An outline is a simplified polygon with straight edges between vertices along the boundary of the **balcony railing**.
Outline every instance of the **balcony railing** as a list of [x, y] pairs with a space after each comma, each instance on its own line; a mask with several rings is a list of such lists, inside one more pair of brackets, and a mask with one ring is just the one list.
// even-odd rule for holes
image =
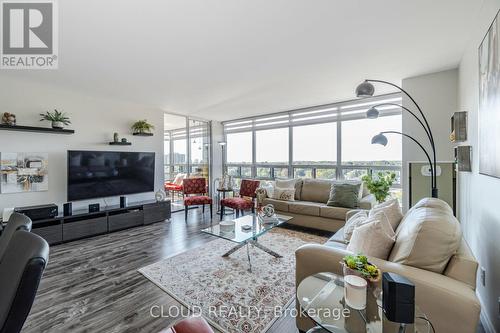
[[258, 164], [254, 165], [248, 164], [227, 164], [225, 167], [228, 174], [237, 179], [244, 178], [251, 178], [267, 180], [294, 178], [336, 179], [353, 180], [361, 180], [362, 176], [366, 174], [373, 174], [379, 172], [391, 171], [396, 173], [396, 179], [392, 188], [401, 188], [401, 166], [395, 165], [343, 165], [339, 166], [311, 164], [294, 164], [291, 168], [286, 165], [274, 164]]

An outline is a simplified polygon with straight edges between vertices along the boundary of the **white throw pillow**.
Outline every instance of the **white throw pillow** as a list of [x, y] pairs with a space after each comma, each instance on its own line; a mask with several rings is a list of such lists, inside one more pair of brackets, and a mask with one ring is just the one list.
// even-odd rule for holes
[[287, 201], [294, 201], [295, 193], [295, 188], [284, 188], [274, 187], [273, 199]]
[[369, 218], [379, 212], [384, 212], [388, 219], [393, 230], [397, 230], [397, 228], [403, 217], [399, 203], [397, 199], [393, 199], [379, 204], [372, 208], [369, 213]]
[[371, 222], [371, 220], [368, 220], [368, 213], [365, 211], [359, 211], [350, 218], [349, 219], [346, 223], [344, 227], [344, 240], [347, 244], [350, 240], [353, 232], [355, 228], [363, 224]]
[[268, 198], [273, 198], [274, 194], [274, 183], [271, 181], [264, 181], [262, 182], [261, 182], [259, 187], [265, 189]]
[[360, 226], [354, 229], [349, 245], [347, 246], [347, 250], [356, 254], [360, 253], [365, 255], [387, 260], [388, 257], [395, 242], [395, 234], [391, 226], [387, 217], [384, 213], [374, 215], [373, 217], [374, 221]]
[[182, 183], [186, 175], [182, 173], [178, 173], [173, 181], [173, 184], [178, 185], [182, 185]]

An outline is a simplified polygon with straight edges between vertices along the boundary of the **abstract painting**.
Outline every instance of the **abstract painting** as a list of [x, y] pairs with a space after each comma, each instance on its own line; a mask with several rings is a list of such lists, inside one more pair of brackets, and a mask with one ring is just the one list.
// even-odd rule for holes
[[33, 192], [44, 191], [48, 191], [48, 153], [0, 153], [0, 193], [4, 194], [7, 193]]
[[500, 178], [500, 43], [499, 39], [500, 27], [500, 22], [498, 14], [490, 27], [479, 48], [479, 149], [479, 173]]

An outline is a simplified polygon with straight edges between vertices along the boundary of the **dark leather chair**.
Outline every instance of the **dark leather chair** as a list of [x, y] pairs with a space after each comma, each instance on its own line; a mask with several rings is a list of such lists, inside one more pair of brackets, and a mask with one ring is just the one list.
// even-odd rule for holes
[[0, 333], [16, 333], [20, 332], [30, 311], [44, 270], [48, 261], [49, 247], [47, 243], [44, 239], [37, 235], [24, 230], [19, 230], [14, 232], [8, 244], [0, 264]]
[[0, 263], [7, 248], [9, 243], [13, 236], [16, 231], [20, 230], [31, 231], [32, 226], [32, 222], [30, 218], [25, 215], [17, 213], [13, 213], [10, 217], [0, 236]]

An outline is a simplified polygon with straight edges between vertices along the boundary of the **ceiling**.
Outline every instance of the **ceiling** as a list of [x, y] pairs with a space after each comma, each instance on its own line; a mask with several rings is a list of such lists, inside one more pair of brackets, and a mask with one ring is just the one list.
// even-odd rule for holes
[[378, 78], [400, 83], [402, 78], [457, 67], [483, 0], [416, 0], [412, 1], [390, 0], [199, 0], [72, 0], [58, 2], [60, 10], [59, 69], [52, 71], [5, 71], [1, 74], [59, 85], [91, 94], [97, 94], [167, 111], [216, 120], [226, 120], [355, 98], [353, 91], [358, 82], [366, 78]]

